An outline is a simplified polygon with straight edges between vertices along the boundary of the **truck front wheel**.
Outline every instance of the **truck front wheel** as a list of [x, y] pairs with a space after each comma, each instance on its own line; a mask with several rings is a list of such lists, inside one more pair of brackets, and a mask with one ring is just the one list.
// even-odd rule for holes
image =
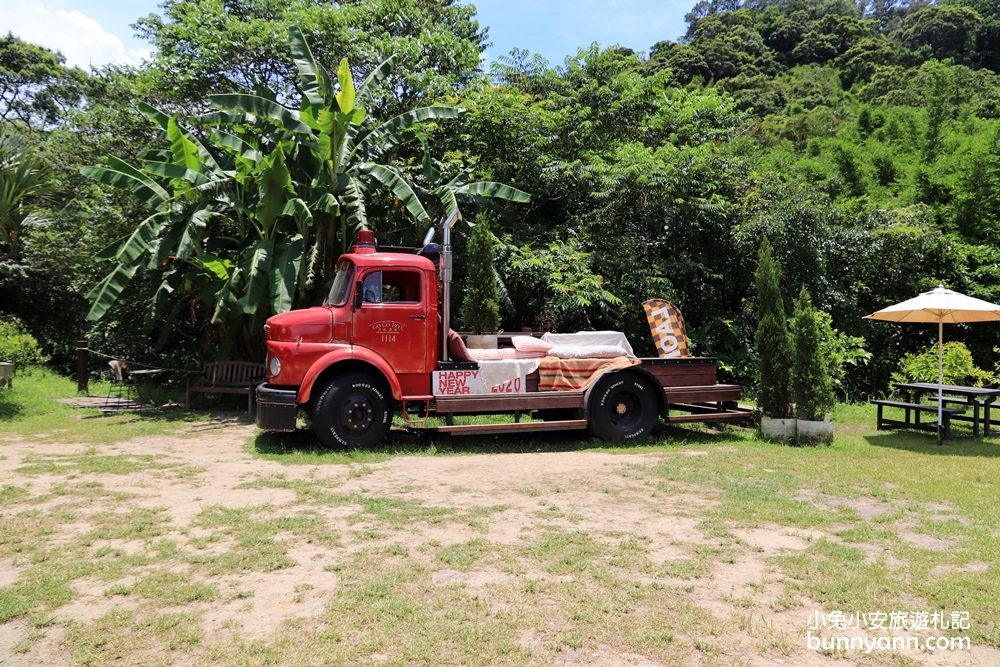
[[598, 380], [591, 393], [588, 404], [588, 413], [589, 427], [593, 434], [605, 441], [634, 440], [645, 436], [650, 433], [655, 425], [657, 416], [655, 392], [657, 388], [652, 381], [640, 374], [627, 372], [607, 374]]
[[312, 418], [314, 431], [321, 442], [330, 448], [361, 448], [381, 444], [391, 428], [392, 416], [390, 408], [391, 396], [382, 379], [363, 373], [347, 373], [333, 378], [322, 388], [314, 404]]

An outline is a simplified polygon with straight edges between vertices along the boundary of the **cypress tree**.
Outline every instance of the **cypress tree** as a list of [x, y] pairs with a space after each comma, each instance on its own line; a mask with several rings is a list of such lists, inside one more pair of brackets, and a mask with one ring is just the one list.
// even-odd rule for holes
[[824, 413], [832, 410], [834, 399], [828, 366], [820, 347], [820, 332], [816, 312], [812, 306], [808, 291], [803, 287], [798, 299], [795, 301], [791, 329], [792, 347], [791, 397], [796, 406], [796, 414], [799, 419], [821, 421]]
[[499, 294], [494, 264], [495, 255], [493, 240], [486, 217], [481, 214], [476, 216], [476, 223], [468, 244], [468, 270], [465, 294], [462, 307], [462, 318], [473, 334], [496, 333], [499, 329], [500, 324], [499, 307]]
[[765, 416], [780, 419], [788, 417], [790, 400], [789, 387], [789, 370], [790, 348], [787, 324], [780, 288], [780, 263], [774, 258], [770, 241], [765, 237], [760, 246], [756, 276], [758, 296], [759, 319], [755, 339], [755, 347], [758, 358], [759, 382], [759, 404]]

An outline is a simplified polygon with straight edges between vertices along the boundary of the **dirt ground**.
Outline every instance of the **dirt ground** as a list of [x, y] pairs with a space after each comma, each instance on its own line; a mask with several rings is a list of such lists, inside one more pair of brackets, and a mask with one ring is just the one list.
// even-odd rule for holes
[[[132, 494], [116, 511], [163, 508], [164, 535], [183, 552], [207, 556], [229, 552], [238, 538], [214, 531], [198, 518], [208, 509], [262, 508], [279, 513], [305, 507], [318, 515], [331, 540], [313, 539], [293, 531], [274, 534], [289, 563], [273, 569], [249, 567], [219, 575], [192, 567], [179, 557], [171, 568], [223, 592], [212, 598], [163, 608], [196, 614], [202, 637], [196, 648], [157, 651], [158, 663], [205, 662], [201, 647], [237, 634], [242, 642], [265, 641], [298, 628], [323, 625], [344, 575], [336, 566], [360, 550], [394, 549], [423, 564], [428, 588], [459, 587], [504, 611], [523, 603], [529, 617], [516, 640], [530, 664], [660, 665], [656, 656], [597, 633], [574, 647], [553, 643], [570, 619], [560, 613], [558, 600], [535, 596], [530, 603], [510, 593], [534, 582], [556, 585], [574, 581], [574, 571], [559, 575], [522, 557], [518, 567], [502, 567], [488, 559], [449, 567], [433, 554], [454, 545], [479, 544], [490, 550], [517, 549], [547, 531], [588, 535], [613, 547], [626, 536], [640, 540], [644, 567], [617, 566], [616, 575], [640, 586], [674, 591], [705, 615], [714, 649], [678, 652], [676, 664], [813, 665], [863, 664], [1000, 665], [1000, 651], [977, 645], [971, 651], [901, 652], [905, 658], [806, 651], [807, 624], [810, 614], [824, 609], [808, 599], [788, 609], [777, 603], [785, 593], [774, 557], [799, 552], [828, 533], [768, 526], [733, 531], [737, 544], [704, 570], [685, 575], [683, 566], [699, 548], [719, 547], [718, 537], [705, 532], [701, 517], [717, 501], [711, 489], [662, 490], [644, 471], [670, 456], [714, 456], [712, 448], [688, 448], [668, 454], [580, 452], [398, 457], [379, 464], [295, 466], [254, 458], [243, 449], [253, 427], [229, 424], [201, 426], [195, 436], [159, 437], [100, 448], [101, 455], [154, 455], [156, 463], [188, 468], [151, 467], [130, 472], [15, 471], [40, 458], [79, 454], [79, 446], [11, 442], [2, 448], [0, 482], [23, 485], [36, 497], [67, 483], [100, 483], [107, 492]], [[115, 610], [138, 610], [144, 602], [140, 596], [108, 594], [116, 586], [136, 586], [148, 568], [139, 567], [117, 582], [88, 577], [72, 581], [72, 600], [51, 610], [52, 619], [39, 633], [24, 616], [0, 625], [0, 666], [7, 667], [84, 663], [71, 632], [97, 622]], [[49, 544], [72, 543], [95, 528], [88, 514], [101, 510], [98, 499], [51, 528]], [[87, 547], [94, 553], [143, 554], [151, 548], [149, 539], [95, 539]], [[0, 589], [13, 585], [31, 563], [17, 556], [0, 560]], [[367, 498], [407, 500], [400, 511], [361, 511]], [[821, 496], [805, 488], [801, 498], [824, 508], [855, 501]], [[882, 508], [870, 501], [854, 508], [864, 516], [877, 516]], [[327, 504], [316, 500], [324, 490], [349, 500]], [[59, 507], [60, 498], [34, 505], [34, 510]], [[697, 633], [674, 640], [700, 646]], [[390, 656], [371, 653], [370, 664], [385, 662]], [[432, 512], [439, 509], [451, 513], [439, 521]]]

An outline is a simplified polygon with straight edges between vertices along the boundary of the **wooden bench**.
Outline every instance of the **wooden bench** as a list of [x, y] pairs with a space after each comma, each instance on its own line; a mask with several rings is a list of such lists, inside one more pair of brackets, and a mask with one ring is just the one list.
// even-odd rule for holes
[[[877, 430], [884, 430], [898, 428], [907, 428], [931, 431], [937, 431], [936, 419], [933, 423], [919, 421], [920, 412], [938, 414], [938, 405], [921, 404], [887, 400], [874, 400], [870, 402], [877, 405]], [[954, 408], [941, 408], [943, 437], [947, 439], [950, 435], [951, 416], [962, 414], [962, 410]], [[883, 413], [884, 406], [905, 410], [905, 417], [903, 421], [884, 418]], [[913, 421], [911, 421], [911, 412], [913, 412]]]
[[255, 386], [265, 381], [265, 365], [261, 363], [234, 361], [207, 362], [201, 375], [188, 375], [186, 385], [185, 408], [190, 410], [190, 396], [191, 392], [209, 393], [247, 394], [248, 398], [248, 415], [252, 418], [252, 409]]

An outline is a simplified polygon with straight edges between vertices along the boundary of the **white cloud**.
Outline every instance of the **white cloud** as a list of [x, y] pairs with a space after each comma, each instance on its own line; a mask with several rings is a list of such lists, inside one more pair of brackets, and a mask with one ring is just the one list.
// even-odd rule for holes
[[50, 0], [46, 2], [25, 2], [9, 8], [0, 15], [0, 32], [12, 32], [23, 40], [59, 51], [66, 57], [67, 63], [87, 69], [91, 66], [100, 66], [108, 64], [125, 64], [134, 65], [148, 55], [148, 51], [126, 50], [122, 40], [103, 29], [99, 22], [87, 16], [78, 10], [66, 11]]

